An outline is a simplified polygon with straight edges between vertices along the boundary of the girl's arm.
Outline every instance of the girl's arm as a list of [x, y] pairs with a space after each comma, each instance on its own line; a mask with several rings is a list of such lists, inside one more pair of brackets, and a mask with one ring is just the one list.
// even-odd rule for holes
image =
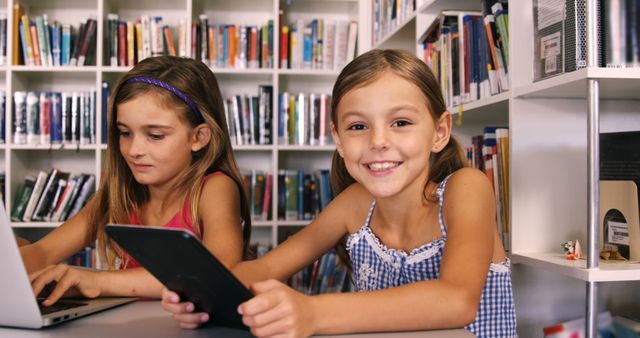
[[[364, 222], [372, 198], [358, 185], [353, 185], [336, 197], [312, 222], [290, 238], [259, 259], [243, 262], [237, 265], [232, 271], [246, 286], [251, 286], [256, 282], [272, 278], [280, 280], [284, 280], [314, 261], [338, 242], [342, 237], [348, 233], [347, 226], [353, 219], [357, 222]], [[178, 321], [183, 328], [195, 328], [208, 320], [208, 315], [204, 313], [192, 313], [194, 305], [188, 302], [181, 303], [177, 294], [164, 288], [162, 296], [162, 305], [165, 310], [174, 314], [174, 318]], [[359, 204], [353, 201], [364, 201], [368, 202]]]
[[[62, 265], [57, 265], [46, 268], [31, 275], [32, 285], [36, 295], [51, 281], [58, 281], [56, 286], [43, 304], [51, 305], [70, 290], [74, 291], [85, 297], [92, 298], [100, 296], [130, 296], [152, 298], [159, 298], [161, 294], [162, 284], [143, 268], [111, 271], [94, 271]], [[237, 186], [229, 177], [222, 175], [217, 175], [207, 180], [203, 188], [199, 207], [202, 220], [203, 244], [220, 259], [226, 266], [232, 266], [238, 263], [242, 256], [242, 237], [240, 223], [239, 201], [240, 197]]]
[[243, 244], [240, 205], [240, 194], [238, 185], [229, 177], [225, 175], [214, 175], [205, 182], [200, 200], [199, 208], [200, 212], [203, 236], [203, 244], [226, 266], [230, 268], [240, 262], [242, 258]]
[[495, 226], [495, 208], [492, 188], [483, 173], [472, 169], [462, 169], [450, 178], [445, 194], [444, 216], [448, 237], [441, 265], [440, 279], [413, 283], [399, 287], [376, 291], [344, 294], [331, 294], [309, 297], [272, 282], [259, 283], [253, 286], [262, 290], [259, 295], [240, 306], [243, 319], [255, 336], [268, 336], [284, 333], [292, 333], [296, 335], [309, 335], [315, 333], [334, 333], [413, 330], [458, 327], [468, 324], [474, 320], [492, 257]]
[[[313, 262], [330, 249], [344, 236], [348, 233], [347, 224], [351, 223], [353, 219], [359, 219], [363, 223], [371, 201], [370, 196], [358, 185], [353, 185], [338, 196], [309, 224], [259, 259], [252, 261], [243, 262], [234, 268], [233, 272], [247, 287], [256, 282], [270, 279], [285, 280]], [[367, 202], [358, 204], [353, 201], [364, 200], [355, 196], [362, 196]]]
[[91, 241], [88, 220], [88, 216], [93, 204], [95, 203], [95, 199], [91, 199], [78, 213], [38, 241], [32, 244], [21, 246], [20, 250], [24, 264], [28, 273], [40, 270], [52, 264], [56, 264], [79, 251], [83, 248]]
[[96, 271], [60, 264], [48, 267], [31, 275], [30, 277], [34, 293], [38, 295], [49, 282], [57, 281], [55, 287], [43, 302], [44, 306], [50, 306], [63, 296], [75, 296], [79, 295], [89, 298], [95, 298], [99, 296], [129, 296], [134, 297], [159, 298], [163, 285], [143, 268], [121, 270]]

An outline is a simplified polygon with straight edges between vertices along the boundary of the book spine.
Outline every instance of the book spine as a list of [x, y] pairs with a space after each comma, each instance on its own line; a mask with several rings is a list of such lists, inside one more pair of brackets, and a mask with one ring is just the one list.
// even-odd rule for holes
[[50, 94], [45, 92], [41, 92], [39, 100], [39, 110], [40, 116], [39, 120], [40, 132], [40, 144], [51, 144], [51, 99]]
[[19, 33], [20, 45], [22, 48], [22, 55], [21, 53], [22, 60], [25, 60], [23, 64], [28, 64], [29, 61], [27, 51], [27, 45], [25, 31], [23, 25], [21, 21], [19, 21], [18, 25]]
[[73, 92], [71, 98], [72, 96], [71, 105], [71, 128], [70, 132], [71, 136], [70, 141], [73, 145], [74, 144], [78, 143], [80, 138], [80, 118], [81, 114], [80, 111], [81, 107], [80, 102], [80, 94], [77, 92]]
[[97, 23], [96, 19], [90, 18], [87, 22], [85, 26], [85, 32], [82, 37], [82, 41], [80, 43], [80, 48], [77, 61], [78, 66], [82, 66], [86, 64], [86, 60], [90, 53], [90, 48], [92, 48], [91, 44], [94, 39], [94, 37], [96, 30]]
[[26, 99], [27, 93], [23, 91], [18, 91], [13, 94], [14, 102], [13, 131], [13, 143], [18, 144], [25, 144], [27, 140], [27, 112]]
[[132, 66], [135, 64], [135, 40], [134, 23], [130, 21], [126, 21], [126, 31], [127, 53], [127, 65]]
[[51, 107], [50, 105], [51, 115], [50, 119], [51, 121], [51, 144], [62, 144], [62, 110], [61, 93], [51, 93]]
[[46, 183], [47, 177], [47, 173], [43, 171], [40, 171], [35, 182], [33, 191], [30, 197], [28, 202], [24, 213], [21, 221], [27, 222], [31, 221], [31, 218], [36, 207], [38, 201]]
[[52, 66], [54, 65], [53, 60], [52, 50], [52, 46], [51, 27], [48, 20], [48, 17], [45, 13], [43, 16], [43, 20], [44, 36], [46, 44], [46, 49], [47, 59], [48, 65]]
[[51, 215], [50, 221], [57, 222], [62, 221], [61, 216], [65, 208], [69, 202], [71, 195], [75, 187], [77, 179], [77, 176], [67, 179], [64, 189], [58, 202], [55, 208], [52, 212], [52, 217]]
[[22, 221], [22, 219], [34, 187], [35, 185], [36, 178], [32, 176], [26, 176], [24, 183], [20, 189], [16, 197], [15, 202], [12, 209], [11, 216], [11, 221], [18, 222]]
[[102, 144], [106, 144], [108, 135], [107, 130], [107, 119], [109, 114], [108, 107], [108, 103], [110, 95], [110, 84], [106, 81], [102, 81], [102, 110], [101, 133], [101, 140]]
[[118, 66], [118, 47], [119, 43], [118, 38], [118, 24], [119, 18], [118, 14], [109, 13], [107, 17], [108, 21], [107, 40], [107, 54], [106, 54], [109, 59], [109, 66]]
[[28, 65], [35, 65], [34, 59], [33, 44], [31, 40], [30, 23], [30, 18], [26, 15], [22, 15], [21, 19], [22, 25], [24, 32], [24, 40], [26, 45], [27, 57], [25, 64]]
[[78, 196], [74, 202], [73, 206], [69, 212], [67, 218], [72, 217], [79, 212], [82, 207], [84, 206], [95, 190], [95, 175], [88, 175], [87, 179], [84, 182]]
[[80, 24], [77, 34], [74, 38], [73, 48], [72, 49], [70, 55], [69, 65], [72, 66], [76, 66], [80, 63], [78, 63], [78, 59], [81, 43], [84, 37], [85, 33], [85, 29], [87, 21], [83, 20]]
[[45, 184], [40, 197], [33, 212], [31, 219], [34, 221], [43, 221], [45, 216], [48, 215], [48, 207], [50, 204], [54, 194], [57, 186], [57, 182], [60, 175], [60, 171], [54, 167], [49, 173]]
[[60, 36], [61, 32], [60, 26], [58, 23], [54, 23], [51, 29], [51, 42], [52, 48], [51, 46], [52, 61], [54, 66], [61, 66], [61, 40]]
[[60, 64], [63, 65], [69, 65], [70, 61], [71, 47], [71, 26], [68, 24], [63, 24], [61, 28], [61, 54], [60, 59], [61, 57]]
[[42, 65], [42, 61], [40, 53], [40, 45], [41, 43], [38, 38], [36, 23], [32, 21], [30, 21], [29, 26], [29, 31], [31, 38], [33, 57], [34, 62], [33, 64], [38, 66]]
[[26, 102], [26, 111], [27, 133], [26, 144], [36, 144], [39, 142], [40, 134], [40, 127], [39, 120], [40, 116], [39, 109], [39, 99], [37, 93], [31, 91], [27, 93]]
[[[18, 2], [13, 2], [12, 27], [12, 32], [13, 36], [12, 45], [12, 62], [14, 65], [27, 64], [26, 51], [23, 35], [23, 30], [20, 29], [21, 23], [21, 18], [24, 13], [24, 8], [22, 4]], [[20, 41], [22, 41], [23, 53], [22, 55], [19, 51]]]

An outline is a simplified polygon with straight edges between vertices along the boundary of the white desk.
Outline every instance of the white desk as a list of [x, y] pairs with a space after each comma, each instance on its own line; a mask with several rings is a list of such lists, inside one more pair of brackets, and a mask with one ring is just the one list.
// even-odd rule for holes
[[[117, 308], [108, 310], [47, 328], [37, 330], [4, 328], [0, 326], [0, 338], [38, 338], [61, 337], [77, 338], [94, 337], [155, 337], [222, 337], [226, 338], [243, 337], [251, 337], [250, 332], [221, 327], [207, 327], [194, 330], [182, 330], [168, 313], [162, 310], [158, 301], [138, 301]], [[455, 330], [443, 330], [416, 332], [363, 334], [328, 336], [323, 337], [361, 338], [365, 337], [388, 338], [445, 337], [443, 338], [473, 337], [472, 334], [462, 329]]]

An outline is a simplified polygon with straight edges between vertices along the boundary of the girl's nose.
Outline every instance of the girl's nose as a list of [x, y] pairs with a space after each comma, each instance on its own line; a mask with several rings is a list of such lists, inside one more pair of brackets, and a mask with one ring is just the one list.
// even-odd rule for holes
[[384, 150], [389, 148], [389, 140], [387, 131], [383, 128], [373, 128], [371, 132], [370, 143], [370, 148], [373, 150]]
[[144, 144], [144, 138], [142, 137], [133, 136], [130, 139], [128, 150], [129, 155], [135, 157], [141, 156], [144, 152], [145, 147]]

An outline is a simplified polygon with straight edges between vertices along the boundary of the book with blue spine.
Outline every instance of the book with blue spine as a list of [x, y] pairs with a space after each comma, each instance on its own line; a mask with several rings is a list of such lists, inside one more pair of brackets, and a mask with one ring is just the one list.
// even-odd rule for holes
[[44, 20], [43, 16], [36, 16], [35, 20], [35, 24], [37, 33], [37, 38], [40, 58], [40, 64], [43, 66], [49, 66], [48, 59], [47, 47], [48, 43], [46, 37], [44, 24]]
[[51, 134], [51, 144], [61, 144], [63, 139], [62, 134], [62, 100], [61, 93], [55, 92], [51, 94], [51, 116], [50, 118], [51, 126], [50, 130]]
[[29, 60], [27, 50], [27, 42], [26, 40], [24, 27], [22, 21], [19, 21], [18, 26], [19, 24], [19, 31], [21, 46], [22, 46], [23, 60], [25, 60], [25, 65], [27, 65]]
[[43, 16], [43, 24], [46, 47], [47, 61], [50, 66], [54, 65], [53, 61], [52, 50], [51, 30], [51, 25], [49, 24], [48, 17], [45, 13]]
[[62, 26], [61, 39], [62, 43], [61, 44], [61, 65], [69, 65], [70, 61], [71, 49], [71, 33], [72, 27], [68, 24], [63, 24]]
[[110, 95], [110, 84], [106, 81], [102, 81], [102, 110], [101, 136], [101, 140], [102, 144], [107, 144], [107, 126], [108, 106], [108, 102]]
[[61, 31], [60, 26], [57, 22], [52, 25], [51, 30], [51, 45], [52, 61], [54, 66], [61, 66], [61, 41], [60, 37]]

